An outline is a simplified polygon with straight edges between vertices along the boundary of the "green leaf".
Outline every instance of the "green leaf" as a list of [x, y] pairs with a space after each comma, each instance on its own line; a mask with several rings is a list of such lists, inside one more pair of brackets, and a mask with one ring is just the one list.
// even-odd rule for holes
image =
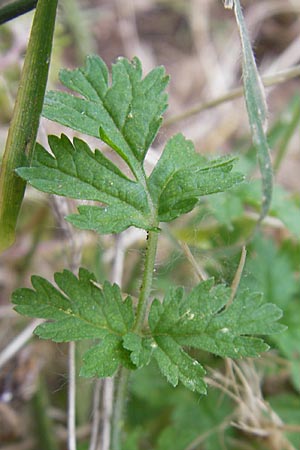
[[288, 305], [284, 312], [284, 316], [285, 322], [288, 326], [288, 330], [284, 333], [279, 335], [274, 336], [272, 339], [280, 350], [283, 356], [287, 358], [290, 363], [291, 379], [293, 383], [294, 388], [300, 393], [300, 349], [299, 344], [300, 340], [299, 317], [299, 298], [296, 297], [293, 302]]
[[86, 67], [70, 71], [61, 71], [61, 79], [64, 85], [84, 97], [77, 97], [65, 92], [53, 92], [48, 94], [45, 105], [45, 116], [83, 132], [98, 136], [99, 126], [101, 138], [127, 162], [133, 173], [133, 179], [128, 178], [117, 166], [99, 151], [92, 152], [88, 145], [76, 137], [72, 144], [64, 134], [61, 138], [49, 136], [49, 144], [53, 154], [49, 154], [41, 145], [36, 146], [35, 160], [30, 168], [26, 167], [17, 169], [17, 174], [38, 189], [48, 193], [84, 200], [98, 201], [102, 205], [79, 205], [78, 210], [79, 214], [73, 214], [67, 217], [68, 221], [79, 228], [95, 230], [99, 233], [118, 233], [132, 226], [151, 231], [157, 231], [160, 221], [169, 221], [193, 209], [201, 196], [225, 190], [239, 183], [244, 178], [239, 174], [231, 172], [233, 159], [228, 157], [209, 161], [197, 154], [192, 143], [179, 134], [169, 140], [158, 163], [148, 179], [145, 174], [143, 163], [147, 151], [156, 134], [161, 123], [161, 115], [166, 107], [166, 96], [163, 92], [168, 81], [162, 68], [153, 69], [143, 80], [140, 62], [135, 58], [132, 63], [122, 57], [112, 68], [112, 82], [109, 86], [107, 67], [101, 59], [95, 56], [87, 57]]
[[[200, 392], [205, 392], [205, 385], [203, 381], [204, 372], [201, 366], [182, 350], [182, 346], [187, 346], [204, 350], [223, 357], [254, 357], [267, 350], [268, 346], [262, 339], [256, 336], [281, 332], [286, 328], [276, 322], [282, 315], [281, 310], [271, 303], [262, 303], [262, 295], [248, 292], [248, 291], [241, 292], [230, 306], [226, 307], [229, 298], [230, 290], [223, 285], [213, 286], [213, 279], [198, 284], [186, 297], [182, 289], [172, 289], [161, 304], [157, 299], [152, 303], [149, 316], [149, 323], [153, 338], [157, 346], [153, 351], [153, 355], [163, 373], [171, 384], [176, 385], [179, 379], [188, 387], [193, 388]], [[193, 382], [199, 383], [193, 387]]]
[[128, 368], [132, 369], [132, 365], [130, 365], [129, 353], [122, 347], [122, 339], [115, 335], [109, 334], [101, 342], [101, 343], [91, 348], [84, 354], [83, 361], [83, 365], [80, 371], [80, 375], [84, 377], [108, 377], [114, 375], [120, 364], [121, 364]]
[[273, 173], [269, 147], [266, 136], [267, 122], [267, 109], [263, 87], [257, 68], [241, 7], [239, 0], [234, 0], [234, 8], [236, 19], [238, 25], [242, 45], [243, 65], [243, 77], [245, 92], [245, 99], [253, 142], [257, 150], [258, 161], [262, 177], [262, 187], [263, 195], [262, 200], [261, 221], [267, 214], [271, 203], [273, 186]]
[[48, 92], [45, 99], [43, 114], [46, 118], [50, 119], [92, 136], [99, 137], [99, 128], [101, 139], [114, 149], [129, 165], [135, 173], [137, 166], [137, 162], [142, 162], [148, 149], [156, 135], [162, 120], [161, 116], [167, 107], [167, 97], [164, 91], [169, 79], [162, 67], [155, 68], [142, 80], [141, 62], [136, 58], [131, 62], [124, 58], [118, 58], [117, 62], [112, 66], [112, 82], [109, 84], [108, 70], [102, 59], [97, 56], [88, 56], [84, 67], [70, 71], [64, 69], [60, 74], [60, 80], [67, 87], [83, 97], [74, 96], [65, 92]]
[[280, 219], [284, 223], [288, 230], [292, 233], [300, 240], [300, 230], [299, 230], [300, 212], [299, 203], [295, 195], [293, 199], [293, 195], [280, 186], [275, 186], [274, 191], [273, 200], [271, 206], [271, 215], [272, 215]]
[[[199, 397], [194, 395], [185, 395], [181, 394], [172, 410], [170, 415], [169, 422], [159, 435], [158, 444], [155, 448], [158, 450], [172, 449], [173, 450], [179, 450], [191, 448], [195, 449], [215, 450], [220, 448], [221, 438], [224, 442], [224, 433], [228, 434], [233, 432], [228, 429], [224, 429], [224, 424], [232, 414], [233, 406], [226, 396], [222, 396], [217, 390], [210, 390], [207, 397], [203, 395], [200, 400]], [[175, 393], [172, 393], [173, 398]]]
[[253, 257], [248, 259], [246, 266], [247, 277], [243, 277], [241, 285], [246, 286], [251, 290], [257, 289], [263, 293], [266, 301], [269, 301], [284, 309], [293, 303], [294, 297], [297, 293], [298, 285], [296, 277], [293, 271], [292, 263], [287, 255], [277, 248], [272, 241], [262, 237], [257, 236], [253, 241], [251, 248], [252, 248]]
[[[128, 297], [123, 301], [119, 287], [106, 281], [101, 289], [95, 283], [95, 276], [84, 269], [80, 269], [78, 278], [69, 271], [65, 270], [61, 273], [56, 273], [54, 278], [59, 290], [42, 277], [32, 276], [32, 283], [34, 290], [23, 288], [14, 291], [12, 300], [15, 305], [15, 310], [24, 315], [31, 317], [37, 317], [51, 320], [40, 325], [35, 329], [35, 334], [44, 339], [51, 339], [56, 342], [65, 342], [83, 339], [92, 339], [99, 338], [103, 339], [101, 343], [87, 352], [83, 373], [86, 377], [88, 373], [97, 374], [104, 373], [109, 377], [119, 364], [130, 365], [129, 352], [122, 347], [122, 336], [127, 334], [133, 328], [134, 316], [131, 297]], [[92, 364], [92, 355], [97, 355], [98, 360]]]
[[300, 435], [299, 431], [300, 415], [300, 396], [290, 393], [283, 392], [278, 395], [272, 396], [267, 399], [271, 407], [280, 418], [283, 422], [283, 432], [285, 424], [291, 425], [294, 429], [294, 431], [286, 432], [283, 434], [288, 438], [289, 442], [284, 445], [288, 448], [295, 449], [300, 448]]
[[134, 319], [131, 300], [129, 297], [123, 302], [119, 287], [105, 282], [102, 289], [96, 286], [94, 275], [84, 269], [80, 269], [78, 278], [66, 269], [61, 273], [56, 273], [54, 277], [56, 283], [60, 290], [57, 289], [45, 279], [37, 276], [32, 276], [32, 283], [34, 290], [23, 288], [16, 290], [13, 294], [13, 301], [15, 305], [15, 310], [24, 315], [54, 320], [52, 322], [47, 322], [37, 327], [36, 332], [41, 338], [50, 339], [59, 342], [102, 337], [108, 334], [124, 335], [131, 329]]
[[[271, 217], [275, 217], [281, 220], [290, 232], [299, 239], [300, 237], [299, 223], [300, 219], [300, 211], [297, 197], [278, 185], [274, 186], [272, 201], [269, 214]], [[255, 208], [259, 208], [260, 190], [260, 183], [256, 180], [251, 180], [251, 182], [246, 182], [238, 186], [226, 194], [229, 196], [236, 196], [248, 206], [251, 206]]]
[[25, 167], [17, 170], [18, 174], [36, 188], [45, 192], [69, 197], [82, 200], [94, 200], [106, 205], [102, 207], [90, 206], [79, 206], [79, 215], [69, 215], [68, 220], [79, 228], [96, 230], [100, 233], [117, 233], [132, 225], [140, 228], [151, 229], [151, 220], [147, 197], [144, 187], [139, 183], [129, 179], [109, 160], [97, 150], [93, 153], [85, 142], [75, 137], [73, 145], [66, 136], [62, 135], [60, 139], [55, 136], [49, 136], [49, 143], [54, 156], [50, 155], [43, 147], [37, 144], [33, 166], [29, 168]]
[[169, 141], [156, 167], [149, 178], [147, 188], [146, 181], [134, 181], [125, 176], [118, 167], [97, 150], [93, 153], [87, 144], [79, 139], [75, 138], [72, 144], [66, 136], [62, 135], [60, 139], [55, 136], [49, 136], [49, 143], [54, 156], [50, 155], [41, 145], [37, 144], [34, 161], [32, 167], [24, 167], [17, 170], [18, 174], [39, 190], [53, 194], [61, 195], [81, 200], [91, 200], [101, 202], [104, 206], [84, 205], [78, 207], [79, 214], [73, 214], [67, 217], [68, 221], [82, 229], [91, 229], [101, 233], [118, 233], [131, 226], [149, 230], [155, 230], [159, 221], [169, 221], [193, 208], [201, 196], [228, 189], [242, 180], [241, 175], [236, 173], [230, 174], [233, 162], [232, 158], [223, 158], [213, 161], [207, 161], [196, 153], [192, 143], [188, 141], [181, 135], [177, 135]]
[[172, 220], [180, 215], [192, 210], [197, 203], [200, 196], [202, 196], [223, 191], [230, 188], [243, 180], [241, 174], [236, 173], [230, 174], [234, 160], [235, 159], [226, 157], [211, 161], [208, 161], [200, 155], [196, 153], [192, 142], [185, 139], [183, 135], [179, 134], [169, 140], [159, 161], [150, 176], [148, 184], [151, 196], [158, 208], [158, 213], [159, 221], [167, 222]]
[[189, 356], [176, 342], [176, 340], [169, 336], [156, 336], [155, 340], [157, 347], [153, 352], [153, 356], [157, 362], [158, 365], [161, 372], [175, 388], [180, 380], [188, 389], [204, 394], [206, 394], [206, 385], [203, 379], [205, 371], [199, 362]]
[[151, 339], [144, 338], [134, 333], [127, 333], [123, 338], [123, 347], [130, 351], [130, 356], [131, 360], [136, 367], [142, 367], [149, 364], [152, 355], [153, 347], [153, 340]]

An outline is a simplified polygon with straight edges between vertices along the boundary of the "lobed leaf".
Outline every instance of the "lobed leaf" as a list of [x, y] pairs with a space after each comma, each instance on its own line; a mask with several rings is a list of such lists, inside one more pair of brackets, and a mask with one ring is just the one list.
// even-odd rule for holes
[[161, 157], [149, 178], [148, 184], [151, 196], [157, 205], [159, 221], [166, 222], [170, 221], [183, 214], [192, 210], [198, 201], [199, 197], [210, 194], [223, 191], [230, 188], [243, 180], [242, 174], [234, 173], [230, 173], [234, 160], [232, 157], [218, 158], [217, 160], [209, 161], [196, 153], [192, 142], [185, 139], [182, 134], [178, 134], [171, 138], [168, 142]]
[[86, 143], [76, 137], [72, 143], [64, 134], [59, 138], [55, 136], [49, 136], [49, 142], [53, 156], [46, 151], [41, 145], [37, 144], [33, 166], [16, 169], [18, 174], [39, 190], [53, 194], [61, 195], [81, 200], [91, 200], [101, 202], [102, 206], [88, 205], [82, 205], [78, 207], [79, 214], [72, 214], [66, 219], [74, 225], [82, 229], [91, 229], [101, 233], [118, 233], [131, 226], [149, 230], [156, 230], [159, 221], [169, 221], [193, 209], [201, 196], [228, 189], [241, 181], [242, 177], [237, 173], [231, 173], [233, 158], [220, 158], [214, 161], [208, 161], [196, 153], [192, 143], [179, 134], [169, 141], [157, 165], [147, 181], [134, 181], [125, 176], [117, 166], [96, 149], [93, 153]]
[[36, 328], [35, 333], [43, 339], [51, 339], [57, 342], [71, 341], [82, 339], [102, 338], [108, 335], [115, 335], [119, 337], [128, 332], [133, 326], [134, 317], [131, 298], [123, 300], [118, 286], [105, 282], [102, 289], [96, 286], [94, 275], [84, 269], [80, 269], [78, 278], [69, 271], [65, 270], [61, 273], [56, 273], [54, 278], [59, 290], [42, 277], [32, 276], [32, 285], [34, 290], [23, 288], [16, 290], [13, 294], [12, 300], [15, 305], [15, 310], [24, 315], [31, 317], [36, 317], [53, 320], [51, 322], [46, 322]]
[[134, 173], [138, 164], [143, 161], [147, 151], [157, 133], [162, 121], [162, 115], [167, 106], [167, 97], [164, 91], [169, 79], [165, 74], [164, 68], [160, 67], [153, 69], [143, 80], [141, 64], [137, 57], [130, 62], [125, 58], [118, 58], [117, 62], [112, 65], [112, 80], [110, 85], [107, 67], [101, 58], [97, 56], [88, 56], [84, 67], [73, 70], [63, 70], [60, 74], [60, 80], [67, 87], [83, 97], [77, 97], [65, 92], [48, 92], [45, 99], [43, 114], [46, 118], [53, 120], [89, 135], [99, 137], [116, 151], [129, 165]]
[[86, 352], [84, 356], [84, 364], [80, 374], [84, 376], [112, 376], [120, 364], [132, 369], [145, 366], [154, 358], [163, 374], [174, 387], [180, 381], [187, 387], [200, 393], [205, 393], [204, 370], [200, 363], [187, 354], [183, 347], [198, 348], [225, 357], [243, 357], [256, 356], [269, 348], [259, 336], [281, 332], [285, 327], [277, 323], [282, 314], [280, 309], [269, 303], [263, 303], [261, 295], [242, 291], [231, 305], [226, 307], [231, 290], [222, 285], [213, 286], [213, 280], [205, 281], [196, 286], [188, 295], [184, 295], [183, 288], [171, 289], [162, 303], [155, 299], [152, 303], [148, 319], [151, 333], [139, 335], [133, 332], [134, 316], [131, 297], [123, 300], [118, 286], [105, 282], [102, 288], [96, 286], [94, 275], [84, 269], [80, 269], [78, 278], [67, 270], [55, 274], [55, 281], [58, 289], [41, 277], [32, 277], [33, 290], [25, 288], [16, 290], [13, 295], [13, 302], [16, 310], [22, 314], [52, 320], [38, 326], [35, 332], [39, 337], [60, 342], [84, 339], [101, 339], [101, 342]]
[[18, 174], [36, 188], [45, 192], [69, 197], [82, 200], [93, 200], [103, 203], [104, 207], [84, 206], [79, 208], [80, 215], [72, 215], [68, 217], [69, 221], [78, 227], [84, 229], [93, 229], [101, 233], [117, 233], [133, 225], [137, 227], [147, 229], [151, 228], [150, 210], [145, 190], [141, 183], [131, 180], [122, 173], [118, 167], [97, 150], [93, 153], [85, 142], [79, 139], [75, 138], [72, 144], [66, 136], [62, 135], [60, 139], [55, 136], [49, 136], [49, 143], [54, 156], [50, 155], [41, 145], [37, 144], [33, 165], [29, 168], [25, 167], [17, 170]]
[[153, 345], [155, 346], [151, 338], [144, 338], [134, 333], [127, 333], [123, 338], [123, 347], [130, 351], [130, 356], [131, 360], [136, 367], [142, 367], [146, 365], [150, 362], [152, 355], [153, 349]]
[[83, 359], [83, 365], [80, 371], [80, 375], [86, 377], [109, 377], [114, 375], [120, 364], [131, 369], [135, 367], [130, 363], [129, 353], [122, 345], [122, 339], [118, 336], [110, 334], [103, 339], [100, 344], [94, 346], [85, 352]]
[[153, 356], [156, 360], [161, 373], [167, 378], [168, 382], [175, 387], [180, 380], [188, 389], [204, 394], [206, 393], [206, 385], [203, 379], [205, 371], [199, 362], [192, 358], [183, 350], [181, 346], [177, 344], [176, 340], [169, 336], [156, 336], [155, 340], [157, 347], [153, 352]]
[[230, 296], [230, 290], [223, 285], [213, 286], [213, 279], [199, 283], [186, 297], [182, 289], [171, 289], [162, 303], [156, 300], [152, 303], [149, 316], [149, 324], [156, 347], [152, 353], [162, 372], [171, 384], [176, 385], [180, 379], [187, 387], [192, 379], [195, 383], [195, 374], [193, 370], [198, 372], [197, 386], [189, 385], [199, 392], [204, 392], [203, 370], [200, 365], [186, 354], [182, 348], [184, 346], [201, 349], [223, 357], [254, 357], [267, 350], [268, 346], [259, 335], [278, 333], [286, 328], [277, 322], [282, 315], [281, 310], [271, 303], [263, 303], [261, 295], [245, 291], [241, 292], [230, 306], [225, 307]]
[[97, 376], [101, 377], [112, 376], [119, 366], [121, 364], [129, 368], [135, 368], [130, 358], [130, 353], [122, 344], [122, 336], [127, 334], [132, 329], [134, 322], [134, 315], [131, 297], [128, 297], [123, 301], [119, 287], [106, 281], [101, 289], [96, 285], [94, 275], [84, 269], [80, 269], [78, 279], [72, 272], [65, 270], [61, 273], [56, 273], [54, 278], [59, 290], [50, 283], [41, 277], [32, 276], [32, 283], [34, 290], [25, 288], [14, 291], [12, 300], [15, 305], [15, 310], [24, 315], [31, 317], [37, 317], [52, 320], [39, 325], [34, 331], [40, 338], [52, 340], [56, 342], [66, 342], [84, 339], [101, 339], [101, 342], [91, 347], [83, 356], [83, 366], [80, 373], [83, 376]]

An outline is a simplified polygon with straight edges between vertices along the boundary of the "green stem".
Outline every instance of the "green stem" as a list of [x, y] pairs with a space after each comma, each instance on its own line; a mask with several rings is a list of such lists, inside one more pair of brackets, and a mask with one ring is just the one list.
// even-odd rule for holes
[[38, 0], [18, 0], [14, 2], [7, 5], [6, 5], [0, 9], [0, 25], [21, 15], [30, 11], [35, 8]]
[[148, 243], [145, 262], [143, 278], [138, 303], [136, 315], [136, 319], [134, 327], [134, 332], [139, 332], [143, 325], [147, 310], [149, 299], [150, 293], [152, 286], [154, 269], [158, 238], [158, 232], [150, 231], [148, 234]]
[[114, 404], [112, 420], [111, 445], [111, 449], [116, 450], [122, 450], [122, 433], [124, 422], [124, 413], [125, 405], [128, 394], [128, 386], [130, 374], [129, 370], [123, 367], [119, 371], [118, 375], [115, 381], [116, 388], [115, 393], [115, 400]]
[[[154, 267], [157, 248], [158, 236], [157, 232], [153, 231], [148, 233], [148, 244], [146, 252], [144, 271], [140, 294], [138, 302], [135, 325], [134, 326], [134, 331], [139, 332], [142, 328], [146, 316], [153, 279]], [[112, 450], [121, 450], [122, 446], [122, 433], [124, 412], [126, 400], [128, 393], [128, 387], [130, 372], [127, 368], [122, 367], [119, 372], [118, 376], [116, 380], [115, 400], [112, 421], [111, 446]]]
[[21, 166], [29, 165], [32, 157], [45, 93], [55, 22], [57, 0], [38, 0], [23, 68], [13, 115], [8, 135], [0, 173], [0, 252], [7, 248], [14, 242], [16, 223], [24, 194], [26, 183], [15, 174], [15, 169]]

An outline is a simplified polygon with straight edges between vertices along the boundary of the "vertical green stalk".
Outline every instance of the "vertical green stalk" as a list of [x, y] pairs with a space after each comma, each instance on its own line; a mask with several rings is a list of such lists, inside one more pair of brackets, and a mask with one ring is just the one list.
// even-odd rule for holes
[[[146, 252], [144, 271], [140, 294], [137, 308], [136, 319], [134, 327], [134, 332], [139, 332], [143, 325], [146, 316], [149, 299], [152, 286], [154, 269], [158, 238], [158, 232], [149, 232], [148, 237], [148, 244]], [[112, 428], [111, 449], [116, 450], [122, 450], [122, 435], [124, 411], [126, 400], [128, 393], [128, 384], [130, 375], [130, 371], [125, 368], [121, 368], [118, 374], [116, 381], [115, 401], [112, 420]]]
[[115, 395], [115, 399], [113, 409], [113, 413], [111, 427], [112, 427], [111, 440], [111, 450], [122, 450], [122, 433], [124, 422], [124, 411], [125, 407], [126, 399], [128, 395], [128, 386], [130, 374], [130, 370], [122, 367], [119, 371], [115, 381], [116, 388]]
[[158, 236], [158, 232], [152, 231], [148, 233], [148, 243], [146, 255], [144, 271], [140, 294], [137, 308], [136, 319], [134, 327], [134, 331], [137, 332], [142, 328], [143, 324], [146, 314], [149, 298], [153, 280], [154, 267], [157, 248]]
[[25, 189], [26, 183], [15, 174], [15, 169], [21, 166], [29, 165], [32, 157], [34, 147], [42, 109], [48, 74], [53, 37], [57, 4], [57, 0], [39, 0], [37, 4], [21, 77], [19, 88], [7, 140], [0, 173], [0, 252], [12, 245], [15, 239], [15, 228]]

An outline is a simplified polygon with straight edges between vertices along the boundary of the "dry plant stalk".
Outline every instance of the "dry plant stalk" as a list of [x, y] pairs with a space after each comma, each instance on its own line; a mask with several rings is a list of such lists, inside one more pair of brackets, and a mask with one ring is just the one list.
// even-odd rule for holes
[[227, 360], [227, 369], [225, 375], [219, 372], [211, 369], [210, 374], [206, 379], [207, 384], [217, 388], [230, 397], [236, 403], [236, 407], [231, 424], [246, 434], [256, 438], [260, 438], [264, 440], [264, 444], [271, 450], [296, 450], [289, 440], [285, 437], [284, 432], [291, 429], [295, 430], [295, 426], [286, 425], [264, 398], [261, 388], [262, 380], [261, 375], [251, 360], [239, 361], [238, 363], [232, 360]]

